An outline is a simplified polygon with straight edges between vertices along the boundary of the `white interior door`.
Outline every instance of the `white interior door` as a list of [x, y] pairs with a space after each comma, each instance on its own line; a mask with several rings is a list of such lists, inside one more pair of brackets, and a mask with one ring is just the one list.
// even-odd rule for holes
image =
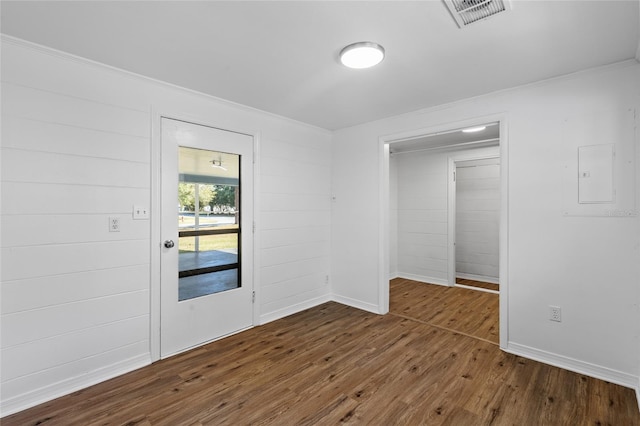
[[449, 158], [448, 234], [449, 242], [448, 277], [450, 286], [455, 285], [457, 277], [497, 284], [499, 283], [499, 266], [500, 252], [499, 241], [501, 185], [500, 178], [500, 157], [483, 156], [474, 158], [458, 159]]
[[166, 357], [235, 332], [253, 326], [253, 140], [251, 136], [162, 117], [162, 168], [161, 267], [161, 358]]

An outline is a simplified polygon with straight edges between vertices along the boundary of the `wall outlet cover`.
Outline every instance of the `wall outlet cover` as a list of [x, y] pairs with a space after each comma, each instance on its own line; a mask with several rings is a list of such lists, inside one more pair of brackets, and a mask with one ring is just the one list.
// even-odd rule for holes
[[120, 218], [111, 216], [110, 218], [109, 216], [109, 232], [120, 232]]

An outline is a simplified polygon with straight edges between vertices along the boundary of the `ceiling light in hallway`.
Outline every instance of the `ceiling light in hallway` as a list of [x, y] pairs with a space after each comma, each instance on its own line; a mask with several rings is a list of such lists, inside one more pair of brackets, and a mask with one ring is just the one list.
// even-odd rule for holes
[[461, 130], [463, 131], [461, 132], [467, 133], [471, 133], [478, 132], [482, 131], [486, 129], [486, 126], [476, 126], [478, 127], [473, 127]]

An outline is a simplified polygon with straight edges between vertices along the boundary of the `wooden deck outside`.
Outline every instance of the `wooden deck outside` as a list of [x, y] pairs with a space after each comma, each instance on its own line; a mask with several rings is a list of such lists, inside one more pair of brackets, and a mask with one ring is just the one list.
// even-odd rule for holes
[[[497, 317], [478, 303], [468, 303], [483, 292], [396, 280], [391, 285], [391, 315], [380, 316], [334, 303], [328, 303], [221, 340], [3, 419], [2, 425], [204, 425], [333, 425], [337, 424], [382, 425], [640, 425], [640, 413], [632, 390], [505, 353], [493, 342]], [[482, 325], [474, 325], [472, 318], [481, 319]], [[412, 295], [415, 290], [424, 296]]]

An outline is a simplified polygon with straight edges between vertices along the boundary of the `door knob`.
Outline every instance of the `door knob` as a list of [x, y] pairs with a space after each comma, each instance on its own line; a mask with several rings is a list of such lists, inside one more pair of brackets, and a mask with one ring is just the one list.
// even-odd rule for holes
[[171, 248], [175, 246], [173, 245], [175, 245], [173, 240], [167, 240], [164, 242], [164, 246], [167, 248]]

